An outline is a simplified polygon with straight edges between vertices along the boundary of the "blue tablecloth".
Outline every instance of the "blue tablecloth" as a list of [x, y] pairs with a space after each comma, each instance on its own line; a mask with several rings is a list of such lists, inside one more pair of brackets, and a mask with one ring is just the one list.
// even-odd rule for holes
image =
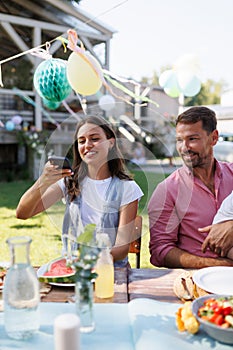
[[[96, 328], [94, 332], [87, 334], [81, 334], [81, 350], [88, 350], [170, 350], [174, 348], [181, 350], [231, 350], [232, 346], [222, 344], [209, 337], [201, 329], [197, 335], [188, 334], [187, 332], [178, 332], [175, 322], [175, 314], [180, 305], [171, 303], [161, 302], [150, 299], [135, 299], [127, 304], [94, 304], [94, 309]], [[54, 350], [53, 329], [54, 318], [63, 313], [75, 313], [75, 305], [66, 303], [40, 303], [41, 325], [39, 332], [32, 338], [26, 341], [18, 341], [12, 340], [6, 336], [3, 324], [3, 313], [0, 313], [0, 350], [10, 350], [14, 349], [31, 350]]]
[[[129, 320], [127, 304], [94, 304], [94, 311], [96, 327], [92, 333], [86, 334], [81, 334], [81, 350], [130, 350], [134, 349], [133, 344]], [[26, 341], [18, 341], [8, 338], [5, 332], [3, 324], [3, 313], [0, 313], [0, 350], [22, 349], [23, 350], [54, 350], [53, 327], [54, 318], [63, 313], [75, 313], [75, 305], [66, 303], [40, 303], [41, 326], [39, 332], [30, 339]]]
[[198, 333], [193, 335], [186, 332], [178, 332], [175, 320], [175, 316], [177, 309], [182, 305], [171, 303], [161, 302], [150, 299], [142, 299], [138, 298], [131, 301], [128, 305], [131, 328], [133, 333], [134, 346], [136, 350], [170, 350], [174, 349], [185, 350], [232, 350], [232, 346], [221, 343], [211, 338], [200, 328]]

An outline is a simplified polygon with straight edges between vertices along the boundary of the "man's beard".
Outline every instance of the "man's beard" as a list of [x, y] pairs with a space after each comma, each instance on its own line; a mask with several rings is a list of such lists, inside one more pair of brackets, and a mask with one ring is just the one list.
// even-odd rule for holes
[[[202, 167], [204, 163], [202, 158], [200, 157], [199, 153], [193, 152], [185, 152], [187, 153], [182, 153], [181, 156], [184, 163], [189, 169], [197, 168], [198, 167]], [[195, 155], [195, 158], [188, 158], [189, 155]]]

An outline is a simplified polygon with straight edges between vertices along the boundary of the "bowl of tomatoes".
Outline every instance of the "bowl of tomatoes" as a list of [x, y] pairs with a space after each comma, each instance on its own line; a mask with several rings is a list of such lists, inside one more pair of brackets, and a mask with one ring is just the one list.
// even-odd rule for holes
[[193, 301], [192, 306], [192, 312], [198, 321], [205, 332], [211, 337], [223, 343], [229, 344], [233, 344], [233, 296], [227, 295], [209, 294], [198, 298]]

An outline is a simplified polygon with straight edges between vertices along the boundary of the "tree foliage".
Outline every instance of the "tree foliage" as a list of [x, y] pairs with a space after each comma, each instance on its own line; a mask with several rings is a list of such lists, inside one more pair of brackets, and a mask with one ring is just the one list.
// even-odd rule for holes
[[222, 80], [218, 82], [217, 82], [213, 80], [209, 79], [204, 83], [202, 84], [200, 92], [196, 95], [192, 97], [185, 97], [185, 98], [184, 102], [185, 106], [192, 106], [205, 105], [220, 104], [220, 102], [221, 96], [224, 90], [227, 86], [226, 82]]
[[32, 72], [32, 64], [26, 59], [22, 59], [14, 61], [13, 62], [2, 66], [2, 76], [4, 87], [5, 88], [10, 89], [14, 87], [17, 87], [18, 89], [27, 90], [31, 90], [32, 88], [33, 75]]

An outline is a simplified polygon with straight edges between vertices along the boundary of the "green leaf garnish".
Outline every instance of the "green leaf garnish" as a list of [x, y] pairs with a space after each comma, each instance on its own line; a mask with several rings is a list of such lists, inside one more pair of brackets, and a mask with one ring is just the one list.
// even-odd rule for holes
[[84, 244], [89, 245], [94, 242], [94, 233], [96, 226], [95, 224], [89, 224], [85, 226], [84, 231], [77, 239], [77, 242], [81, 244]]

